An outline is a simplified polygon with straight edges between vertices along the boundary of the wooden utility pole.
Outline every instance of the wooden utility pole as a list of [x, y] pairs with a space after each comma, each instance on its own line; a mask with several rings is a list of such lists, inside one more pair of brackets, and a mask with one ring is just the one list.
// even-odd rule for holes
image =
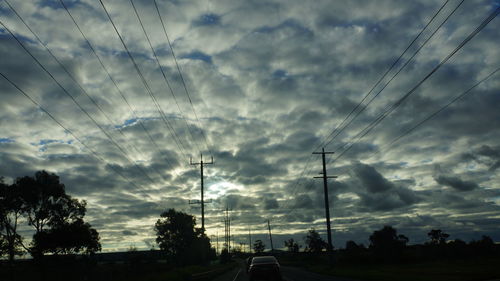
[[[200, 162], [196, 163], [192, 163], [192, 158], [190, 158], [190, 165], [200, 165], [201, 185], [201, 201], [200, 199], [199, 203], [201, 206], [201, 212], [202, 228], [203, 233], [205, 230], [204, 208], [205, 203], [204, 198], [204, 165], [213, 164], [213, 157], [211, 157], [211, 161], [209, 162], [204, 162], [203, 160], [203, 156], [204, 155], [200, 154]], [[192, 204], [197, 204], [197, 202], [193, 202]]]
[[219, 254], [219, 247], [218, 234], [218, 230], [216, 233], [216, 253]]
[[225, 211], [226, 213], [224, 218], [225, 232], [225, 242], [228, 252], [230, 252], [231, 244], [231, 239], [230, 224], [229, 209], [227, 206]]
[[272, 237], [270, 223], [269, 219], [267, 222], [268, 224], [269, 235], [271, 247], [271, 252], [274, 252], [273, 242]]
[[327, 176], [325, 154], [334, 154], [334, 152], [325, 152], [324, 148], [322, 148], [322, 152], [313, 152], [313, 154], [321, 154], [322, 156], [323, 171], [321, 177], [313, 177], [316, 178], [323, 178], [324, 189], [325, 211], [326, 221], [327, 227], [328, 249], [329, 253], [333, 250], [331, 233], [330, 216], [329, 203], [328, 194], [327, 179], [330, 178], [337, 178], [337, 176]]
[[252, 249], [251, 246], [252, 248], [252, 243], [251, 234], [250, 225], [248, 230], [249, 234], [249, 253], [252, 253]]

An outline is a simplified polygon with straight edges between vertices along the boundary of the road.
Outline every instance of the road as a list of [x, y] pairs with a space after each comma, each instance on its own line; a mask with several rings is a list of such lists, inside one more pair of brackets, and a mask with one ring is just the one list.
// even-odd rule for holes
[[[283, 281], [356, 281], [356, 280], [330, 276], [313, 273], [304, 270], [299, 268], [283, 266], [282, 265], [281, 269], [283, 277]], [[240, 263], [240, 266], [236, 268], [231, 271], [224, 274], [213, 280], [214, 281], [249, 281], [248, 275], [246, 273], [244, 265]]]

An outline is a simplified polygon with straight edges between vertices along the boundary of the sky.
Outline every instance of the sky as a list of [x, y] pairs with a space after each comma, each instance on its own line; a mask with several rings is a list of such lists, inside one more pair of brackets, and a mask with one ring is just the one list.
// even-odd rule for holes
[[206, 232], [214, 240], [223, 241], [225, 209], [229, 207], [234, 244], [248, 243], [248, 234], [270, 246], [266, 221], [270, 220], [275, 248], [282, 248], [284, 239], [295, 238], [301, 245], [308, 230], [314, 227], [326, 239], [323, 180], [315, 178], [322, 170], [321, 149], [336, 153], [326, 155], [327, 174], [338, 177], [328, 181], [333, 244], [341, 249], [349, 239], [367, 245], [370, 233], [390, 224], [414, 243], [424, 243], [430, 229], [441, 229], [453, 238], [468, 241], [487, 235], [500, 242], [500, 72], [500, 19], [494, 18], [483, 28], [476, 29], [500, 6], [500, 1], [425, 0], [421, 1], [268, 1], [251, 0], [171, 1], [156, 0], [160, 18], [153, 0], [102, 0], [110, 19], [99, 0], [65, 1], [40, 1], [2, 0], [0, 6], [0, 174], [6, 182], [44, 170], [57, 174], [71, 196], [88, 202], [86, 219], [100, 234], [103, 251], [156, 248], [154, 225], [162, 211], [172, 208], [197, 216], [197, 226], [201, 226], [200, 206], [188, 201], [200, 199], [200, 168], [189, 162], [212, 161], [204, 167]]

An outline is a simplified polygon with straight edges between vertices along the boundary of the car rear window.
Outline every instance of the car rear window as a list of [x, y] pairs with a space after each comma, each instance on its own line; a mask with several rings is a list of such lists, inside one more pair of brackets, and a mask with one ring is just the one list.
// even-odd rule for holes
[[276, 263], [277, 261], [275, 257], [269, 256], [271, 257], [257, 257], [253, 258], [252, 263], [252, 264], [267, 263]]

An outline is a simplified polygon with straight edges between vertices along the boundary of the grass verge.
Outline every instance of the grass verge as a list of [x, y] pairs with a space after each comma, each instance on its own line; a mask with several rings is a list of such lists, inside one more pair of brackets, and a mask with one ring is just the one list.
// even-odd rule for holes
[[402, 280], [409, 281], [475, 281], [500, 279], [500, 258], [481, 258], [479, 259], [445, 260], [406, 264], [389, 264], [355, 265], [339, 265], [335, 266], [323, 265], [307, 265], [306, 269], [310, 271], [318, 273], [361, 280], [394, 281], [398, 281]]

